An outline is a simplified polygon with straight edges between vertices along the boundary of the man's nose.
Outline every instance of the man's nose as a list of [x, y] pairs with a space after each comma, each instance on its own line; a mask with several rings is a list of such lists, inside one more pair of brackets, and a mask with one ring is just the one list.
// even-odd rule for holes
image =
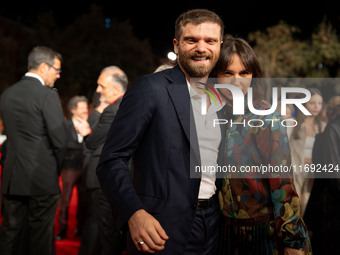
[[196, 51], [201, 52], [205, 52], [206, 50], [206, 43], [203, 41], [198, 41], [196, 45]]

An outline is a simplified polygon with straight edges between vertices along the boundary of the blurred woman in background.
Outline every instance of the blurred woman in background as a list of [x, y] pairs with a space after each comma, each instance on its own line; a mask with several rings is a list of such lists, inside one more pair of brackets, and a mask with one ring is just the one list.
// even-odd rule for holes
[[308, 202], [313, 185], [314, 179], [311, 173], [301, 173], [300, 168], [303, 172], [305, 168], [308, 169], [308, 165], [312, 164], [312, 151], [316, 134], [323, 132], [326, 124], [322, 119], [321, 114], [323, 106], [323, 99], [320, 91], [315, 88], [310, 88], [311, 95], [311, 99], [304, 105], [308, 111], [313, 115], [307, 116], [298, 110], [296, 116], [297, 126], [293, 130], [290, 139], [290, 144], [292, 160], [292, 164], [297, 171], [294, 174], [294, 181], [297, 192], [300, 197], [301, 215], [303, 216]]

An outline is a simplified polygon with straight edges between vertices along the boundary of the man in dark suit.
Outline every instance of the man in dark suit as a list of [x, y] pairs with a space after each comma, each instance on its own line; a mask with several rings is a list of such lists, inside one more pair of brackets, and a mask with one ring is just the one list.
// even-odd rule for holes
[[55, 81], [60, 77], [62, 56], [49, 48], [40, 46], [33, 49], [28, 56], [28, 73], [18, 82], [4, 91], [1, 97], [1, 110], [7, 137], [7, 152], [1, 184], [1, 189], [4, 201], [4, 216], [0, 231], [0, 248], [1, 254], [13, 254], [18, 240], [18, 236], [27, 216], [30, 229], [29, 233], [30, 243], [30, 254], [53, 254], [53, 228], [56, 210], [58, 204], [60, 193], [58, 178], [66, 147], [66, 138], [63, 113], [58, 94], [53, 88]]
[[68, 103], [68, 109], [71, 115], [72, 115], [70, 119], [65, 120], [65, 127], [67, 135], [67, 151], [63, 163], [63, 168], [61, 173], [62, 185], [62, 189], [59, 208], [59, 214], [58, 221], [60, 225], [60, 231], [55, 240], [61, 240], [66, 237], [68, 216], [68, 210], [73, 188], [76, 184], [78, 195], [77, 223], [76, 235], [80, 235], [84, 221], [86, 209], [85, 190], [82, 179], [83, 163], [85, 153], [84, 148], [83, 137], [76, 131], [75, 126], [82, 120], [88, 120], [88, 99], [84, 96], [73, 96]]
[[[121, 69], [115, 66], [111, 66], [104, 68], [98, 78], [98, 86], [96, 91], [101, 94], [100, 100], [109, 104], [103, 111], [101, 115], [94, 113], [99, 117], [99, 121], [91, 120], [98, 123], [92, 129], [89, 124], [85, 121], [81, 123], [77, 128], [80, 134], [86, 136], [85, 141], [86, 146], [91, 152], [91, 157], [88, 163], [85, 175], [85, 181], [86, 185], [89, 210], [92, 210], [92, 213], [98, 224], [101, 245], [104, 255], [115, 254], [120, 254], [120, 233], [117, 229], [112, 215], [112, 211], [108, 202], [102, 191], [95, 172], [108, 131], [117, 112], [123, 96], [127, 88], [128, 82], [127, 76], [125, 74]], [[86, 237], [82, 242], [81, 246], [86, 245]], [[84, 247], [81, 247], [81, 251], [83, 251]], [[85, 235], [91, 234], [90, 232]]]
[[[191, 10], [181, 15], [176, 21], [174, 45], [175, 52], [178, 56], [178, 67], [142, 77], [135, 82], [125, 95], [108, 134], [97, 170], [98, 179], [112, 207], [119, 228], [128, 223], [129, 231], [127, 243], [127, 254], [154, 253], [174, 255], [215, 254], [218, 243], [218, 234], [219, 212], [215, 194], [216, 188], [215, 182], [203, 182], [203, 178], [194, 178], [194, 165], [201, 165], [201, 154], [204, 148], [199, 142], [197, 136], [201, 132], [196, 130], [194, 117], [191, 107], [192, 99], [191, 90], [200, 95], [199, 85], [191, 82], [191, 78], [199, 78], [203, 81], [207, 79], [210, 72], [218, 60], [223, 32], [223, 21], [214, 13], [207, 10]], [[131, 180], [127, 163], [131, 156], [133, 160], [133, 180]], [[220, 137], [214, 150], [216, 154], [216, 163]]]

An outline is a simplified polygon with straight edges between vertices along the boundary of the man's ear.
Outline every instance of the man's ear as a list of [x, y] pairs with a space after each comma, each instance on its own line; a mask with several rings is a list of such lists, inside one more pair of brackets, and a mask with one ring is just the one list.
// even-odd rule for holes
[[173, 40], [174, 50], [175, 54], [178, 54], [178, 51], [179, 43], [175, 37]]
[[49, 66], [47, 64], [43, 62], [43, 63], [40, 64], [38, 68], [38, 70], [40, 73], [44, 73], [48, 70]]
[[122, 85], [118, 84], [114, 87], [115, 91], [116, 96], [117, 95], [123, 93], [123, 89]]

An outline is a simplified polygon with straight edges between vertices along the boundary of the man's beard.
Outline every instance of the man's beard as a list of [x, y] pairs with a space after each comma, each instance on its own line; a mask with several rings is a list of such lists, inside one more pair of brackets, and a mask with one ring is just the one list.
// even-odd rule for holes
[[[180, 65], [189, 76], [193, 78], [200, 78], [208, 76], [211, 71], [216, 63], [218, 59], [214, 60], [212, 55], [210, 54], [201, 54], [196, 52], [194, 53], [186, 53], [179, 51], [179, 56], [178, 61]], [[200, 58], [207, 58], [209, 62], [210, 63], [200, 63], [202, 64], [197, 63], [193, 63], [192, 59], [195, 57]]]
[[109, 104], [111, 103], [107, 101], [109, 100], [106, 99], [106, 97], [104, 97], [101, 93], [100, 98], [100, 102], [103, 102]]

